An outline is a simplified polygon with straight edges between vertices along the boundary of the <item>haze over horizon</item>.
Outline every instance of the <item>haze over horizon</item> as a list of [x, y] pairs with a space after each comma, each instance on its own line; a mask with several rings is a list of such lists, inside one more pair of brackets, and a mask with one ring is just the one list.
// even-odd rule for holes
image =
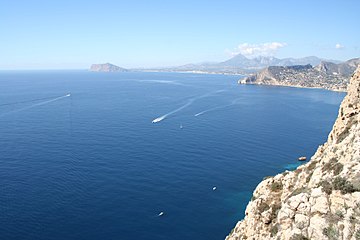
[[291, 2], [258, 0], [249, 2], [233, 1], [181, 1], [143, 1], [121, 2], [113, 0], [97, 1], [45, 1], [35, 0], [31, 2], [0, 0], [0, 28], [2, 32], [0, 43], [0, 70], [33, 69], [86, 69], [93, 63], [110, 62], [125, 68], [172, 66], [202, 62], [218, 62], [226, 60], [239, 53], [249, 57], [262, 55], [280, 58], [315, 56], [328, 59], [343, 60], [360, 57], [360, 34], [357, 30], [359, 2], [355, 0], [337, 1], [311, 1]]

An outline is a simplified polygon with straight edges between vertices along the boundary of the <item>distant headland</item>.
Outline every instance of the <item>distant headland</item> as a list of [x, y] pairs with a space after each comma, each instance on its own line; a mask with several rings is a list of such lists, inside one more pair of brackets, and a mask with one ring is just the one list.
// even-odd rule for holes
[[95, 72], [128, 72], [128, 70], [124, 68], [122, 68], [118, 66], [108, 63], [103, 63], [105, 64], [92, 64], [90, 68], [90, 71]]
[[255, 74], [251, 75], [239, 80], [239, 84], [258, 84], [265, 85], [288, 86], [307, 88], [322, 88], [335, 91], [346, 91], [349, 80], [356, 68], [360, 63], [360, 58], [356, 58], [337, 64], [330, 62], [323, 61], [314, 67], [309, 64], [305, 65], [285, 66], [271, 66], [267, 67]]

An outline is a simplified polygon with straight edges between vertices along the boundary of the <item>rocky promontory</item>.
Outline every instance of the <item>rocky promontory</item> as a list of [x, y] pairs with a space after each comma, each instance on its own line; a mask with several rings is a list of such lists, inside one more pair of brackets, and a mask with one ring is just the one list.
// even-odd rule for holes
[[92, 64], [90, 68], [90, 71], [95, 72], [127, 72], [128, 70], [115, 65], [108, 63], [104, 63], [106, 64]]
[[299, 167], [294, 171], [287, 171], [262, 181], [254, 191], [253, 196], [246, 209], [245, 217], [242, 221], [238, 222], [232, 232], [227, 236], [226, 240], [261, 239], [297, 240], [316, 239], [327, 239], [360, 240], [360, 234], [360, 66], [351, 78], [347, 91], [347, 95], [341, 103], [338, 116], [326, 143], [320, 146], [309, 162]]
[[355, 58], [342, 63], [337, 64], [330, 62], [322, 62], [318, 65], [314, 67], [310, 65], [282, 66], [271, 66], [266, 68], [255, 74], [239, 80], [239, 84], [257, 84], [283, 86], [303, 87], [312, 88], [322, 88], [337, 91], [345, 91], [352, 73], [360, 63], [360, 58]]

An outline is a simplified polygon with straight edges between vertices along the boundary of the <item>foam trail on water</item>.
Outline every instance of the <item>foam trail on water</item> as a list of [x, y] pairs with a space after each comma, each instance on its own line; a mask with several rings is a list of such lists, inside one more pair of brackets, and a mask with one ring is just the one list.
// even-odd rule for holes
[[152, 123], [156, 123], [161, 121], [168, 117], [169, 116], [179, 111], [180, 111], [185, 108], [192, 104], [194, 100], [192, 99], [190, 99], [186, 104], [168, 113], [164, 115], [154, 119], [152, 122]]
[[47, 98], [42, 98], [34, 99], [23, 101], [13, 102], [0, 104], [0, 107], [4, 106], [15, 105], [22, 104], [26, 103], [37, 102], [41, 101], [46, 100], [54, 99], [54, 97], [45, 97]]
[[211, 108], [200, 112], [194, 115], [196, 117], [212, 111], [214, 111], [228, 107], [233, 105], [235, 104], [227, 104], [229, 105], [220, 106]]
[[235, 105], [240, 104], [239, 100], [243, 99], [241, 98], [236, 98], [238, 99], [234, 99], [231, 103], [231, 104], [224, 105], [222, 106], [215, 107], [205, 110], [195, 114], [194, 116], [196, 117], [212, 111], [214, 111], [225, 108]]
[[218, 91], [208, 93], [200, 96], [198, 97], [193, 98], [189, 99], [187, 103], [180, 107], [168, 113], [156, 118], [153, 121], [152, 119], [152, 123], [157, 123], [165, 119], [169, 116], [180, 111], [185, 108], [189, 106], [195, 101], [212, 95], [218, 93], [224, 92], [226, 90], [216, 90]]
[[35, 107], [41, 106], [46, 104], [60, 100], [64, 98], [70, 97], [71, 96], [70, 92], [69, 94], [66, 94], [66, 95], [54, 98], [53, 99], [38, 103], [25, 107], [18, 109], [10, 111], [6, 113], [0, 114], [0, 118], [1, 117], [11, 114], [19, 112], [26, 110], [31, 109]]
[[146, 83], [158, 83], [162, 84], [177, 85], [185, 85], [176, 81], [166, 80], [136, 80], [137, 82]]

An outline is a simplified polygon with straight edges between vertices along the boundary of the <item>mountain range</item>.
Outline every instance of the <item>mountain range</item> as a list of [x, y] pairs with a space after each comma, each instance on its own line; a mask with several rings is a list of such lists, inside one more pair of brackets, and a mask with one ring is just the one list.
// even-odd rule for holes
[[301, 65], [305, 65], [309, 64], [313, 66], [320, 64], [322, 61], [331, 62], [335, 64], [341, 62], [336, 60], [328, 60], [319, 58], [315, 56], [311, 56], [300, 58], [286, 58], [282, 59], [270, 56], [260, 56], [253, 58], [248, 58], [241, 54], [239, 54], [225, 61], [217, 63], [211, 63], [189, 64], [174, 67], [164, 68], [157, 69], [164, 71], [173, 71], [196, 72], [221, 73], [238, 74], [245, 74], [258, 71], [263, 68], [270, 66], [286, 66]]

